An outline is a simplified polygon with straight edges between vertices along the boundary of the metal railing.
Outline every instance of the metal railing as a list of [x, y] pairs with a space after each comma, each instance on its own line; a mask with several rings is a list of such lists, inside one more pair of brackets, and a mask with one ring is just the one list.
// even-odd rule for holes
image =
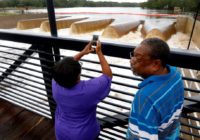
[[[1, 41], [0, 46], [0, 98], [11, 102], [43, 116], [51, 119], [53, 118], [56, 105], [52, 97], [51, 84], [51, 69], [58, 58], [62, 58], [64, 56], [71, 56], [84, 48], [87, 42], [82, 40], [42, 36], [37, 36], [25, 34], [6, 32], [0, 31], [0, 38]], [[102, 47], [104, 53], [108, 58], [110, 65], [113, 70], [113, 77], [111, 91], [108, 97], [99, 104], [97, 110], [97, 116], [100, 122], [102, 130], [101, 131], [100, 139], [125, 139], [125, 135], [127, 127], [129, 113], [132, 100], [134, 100], [134, 95], [138, 89], [137, 83], [142, 82], [141, 78], [132, 75], [129, 65], [129, 53], [134, 47], [134, 46], [114, 44], [102, 42], [103, 48]], [[170, 64], [179, 67], [180, 71], [182, 72], [185, 85], [185, 105], [181, 120], [181, 139], [200, 139], [199, 110], [198, 106], [200, 103], [199, 99], [200, 91], [199, 87], [200, 80], [194, 77], [196, 72], [200, 70], [199, 59], [200, 61], [200, 53], [196, 52], [176, 50], [172, 50], [170, 57]], [[101, 72], [99, 63], [94, 54], [90, 54], [89, 56], [80, 60], [83, 62], [83, 69], [81, 77], [83, 79], [89, 79], [98, 76]], [[59, 50], [59, 54], [55, 53], [55, 49]]]

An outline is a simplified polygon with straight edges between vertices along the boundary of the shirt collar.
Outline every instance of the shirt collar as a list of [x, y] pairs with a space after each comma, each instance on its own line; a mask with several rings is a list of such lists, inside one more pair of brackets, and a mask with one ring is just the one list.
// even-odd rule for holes
[[148, 84], [155, 81], [161, 81], [165, 80], [176, 71], [176, 68], [169, 65], [166, 66], [169, 71], [169, 73], [164, 75], [153, 75], [143, 80], [138, 86], [140, 88], [142, 88]]

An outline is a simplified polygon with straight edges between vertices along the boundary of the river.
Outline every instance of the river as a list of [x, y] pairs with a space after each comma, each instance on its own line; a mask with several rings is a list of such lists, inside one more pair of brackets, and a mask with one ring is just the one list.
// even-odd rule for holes
[[[180, 15], [178, 15], [173, 13], [173, 11], [165, 10], [153, 10], [145, 9], [138, 7], [76, 7], [74, 8], [55, 8], [55, 12], [57, 17], [64, 16], [80, 17], [99, 18], [111, 18], [115, 19], [114, 23], [119, 23], [123, 22], [134, 21], [142, 20], [149, 23], [150, 24], [159, 24], [156, 26], [164, 26], [170, 22], [172, 22], [176, 21], [176, 17]], [[100, 40], [103, 41], [117, 43], [138, 45], [144, 38], [142, 36], [141, 31], [142, 25], [140, 25], [138, 29], [134, 32], [130, 32], [120, 38], [115, 39], [105, 38], [101, 36], [103, 30], [100, 30], [93, 32], [81, 34], [73, 34], [71, 33], [69, 28], [63, 29], [58, 30], [58, 37], [76, 38], [90, 40], [93, 34], [97, 34], [100, 35]], [[189, 41], [189, 35], [184, 34], [180, 32], [178, 32], [166, 41], [173, 48], [179, 48], [186, 49], [188, 45]], [[25, 13], [47, 13], [47, 9], [30, 9], [25, 11]], [[39, 29], [34, 28], [36, 29], [27, 30], [24, 32], [39, 33], [45, 35], [50, 35], [50, 33], [47, 33], [43, 32]], [[198, 49], [196, 45], [192, 42], [190, 49]]]

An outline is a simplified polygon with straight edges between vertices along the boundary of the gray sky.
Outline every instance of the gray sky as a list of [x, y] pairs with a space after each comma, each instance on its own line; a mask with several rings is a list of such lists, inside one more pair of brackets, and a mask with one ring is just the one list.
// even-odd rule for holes
[[89, 0], [92, 1], [105, 1], [109, 2], [107, 1], [120, 2], [138, 2], [136, 3], [140, 2], [148, 1], [146, 0]]

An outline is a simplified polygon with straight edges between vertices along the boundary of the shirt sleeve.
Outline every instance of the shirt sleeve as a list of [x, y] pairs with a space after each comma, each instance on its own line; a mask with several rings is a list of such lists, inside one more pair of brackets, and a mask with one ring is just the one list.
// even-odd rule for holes
[[100, 76], [93, 79], [87, 81], [86, 83], [89, 90], [87, 91], [90, 91], [90, 94], [94, 94], [95, 98], [96, 96], [97, 102], [99, 102], [105, 98], [109, 94], [111, 86], [111, 81], [112, 79], [108, 76], [104, 74]]

